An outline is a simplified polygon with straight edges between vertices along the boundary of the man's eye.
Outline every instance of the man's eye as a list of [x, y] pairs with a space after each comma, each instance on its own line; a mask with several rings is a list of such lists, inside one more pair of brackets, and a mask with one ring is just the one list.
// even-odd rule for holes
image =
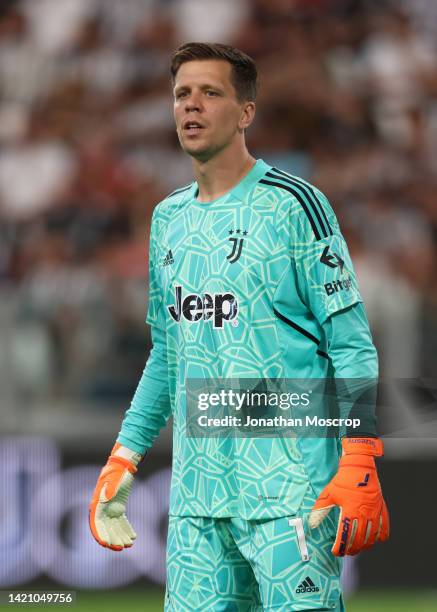
[[217, 92], [211, 90], [207, 90], [207, 92], [206, 92], [209, 97], [213, 97], [218, 95]]
[[176, 99], [179, 99], [185, 97], [187, 94], [187, 92], [181, 91], [183, 92], [178, 92], [176, 95]]

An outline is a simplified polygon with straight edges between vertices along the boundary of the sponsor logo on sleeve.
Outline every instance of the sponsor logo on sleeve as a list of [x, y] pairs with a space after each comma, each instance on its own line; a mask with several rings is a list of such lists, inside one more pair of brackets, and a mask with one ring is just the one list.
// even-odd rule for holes
[[331, 255], [329, 252], [329, 246], [326, 246], [324, 249], [322, 254], [320, 258], [320, 262], [331, 268], [339, 267], [341, 272], [343, 273], [344, 261], [338, 254], [334, 252]]
[[326, 292], [329, 296], [342, 291], [350, 291], [352, 287], [352, 281], [349, 276], [347, 279], [334, 281], [329, 283], [325, 283], [324, 286]]

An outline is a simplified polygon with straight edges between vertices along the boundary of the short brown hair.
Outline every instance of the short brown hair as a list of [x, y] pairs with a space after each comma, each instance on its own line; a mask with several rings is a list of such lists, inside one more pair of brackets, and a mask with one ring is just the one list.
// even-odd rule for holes
[[224, 60], [230, 63], [232, 68], [232, 83], [236, 91], [237, 98], [240, 102], [245, 101], [255, 101], [257, 90], [258, 79], [257, 70], [254, 60], [246, 54], [238, 49], [231, 46], [218, 43], [189, 42], [183, 44], [173, 52], [171, 59], [171, 72], [173, 83], [181, 65], [189, 61], [213, 59]]

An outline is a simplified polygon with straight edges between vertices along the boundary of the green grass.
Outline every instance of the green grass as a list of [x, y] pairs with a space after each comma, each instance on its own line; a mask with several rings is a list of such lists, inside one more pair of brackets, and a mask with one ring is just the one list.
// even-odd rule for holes
[[[70, 608], [66, 606], [37, 606], [41, 610], [46, 609], [54, 612], [58, 610], [66, 612], [70, 609], [75, 612], [161, 612], [163, 608], [163, 591], [133, 588], [124, 590], [117, 590], [104, 592], [82, 591], [77, 592], [76, 604]], [[418, 593], [410, 591], [368, 591], [351, 597], [347, 603], [347, 612], [437, 612], [437, 592]], [[14, 608], [27, 608], [36, 606], [14, 605]]]
[[437, 591], [428, 592], [400, 591], [387, 591], [371, 591], [361, 593], [350, 598], [347, 602], [347, 612], [437, 612]]

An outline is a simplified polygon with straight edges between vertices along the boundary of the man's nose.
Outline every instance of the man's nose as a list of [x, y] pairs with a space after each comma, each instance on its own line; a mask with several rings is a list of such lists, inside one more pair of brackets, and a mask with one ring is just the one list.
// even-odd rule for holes
[[198, 94], [192, 93], [191, 93], [189, 97], [186, 99], [185, 110], [188, 111], [200, 111], [201, 107], [201, 104], [200, 99]]

